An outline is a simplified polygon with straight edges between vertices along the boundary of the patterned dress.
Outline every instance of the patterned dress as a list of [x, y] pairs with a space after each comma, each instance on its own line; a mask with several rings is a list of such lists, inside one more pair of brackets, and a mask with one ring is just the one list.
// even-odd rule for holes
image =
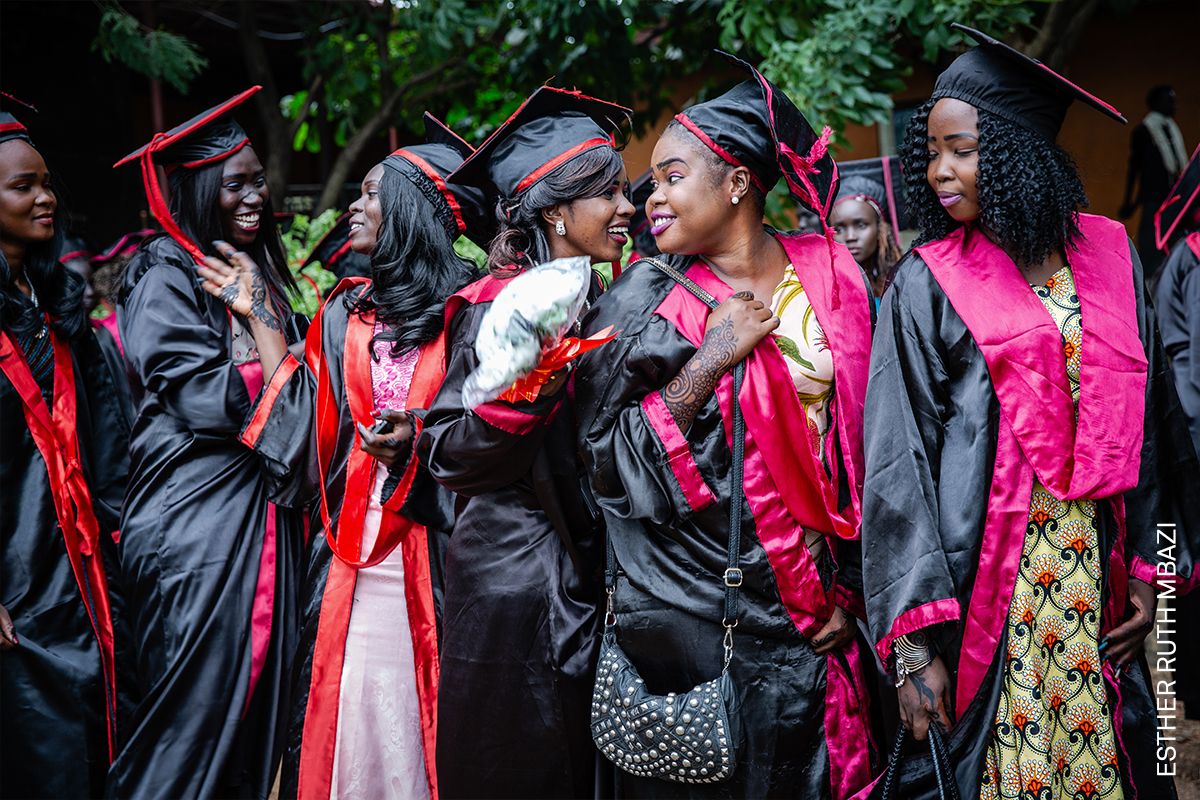
[[[1022, 557], [1006, 625], [1007, 650], [1002, 689], [982, 777], [981, 800], [1017, 798], [1021, 800], [1119, 800], [1123, 795], [1110, 707], [1103, 679], [1098, 647], [1101, 606], [1101, 572], [1095, 500], [1059, 501], [1035, 478]], [[1079, 399], [1081, 348], [1081, 312], [1072, 274], [1066, 266], [1034, 290], [1062, 332], [1067, 373], [1076, 407]]]
[[788, 263], [783, 279], [773, 293], [771, 307], [774, 314], [780, 318], [780, 325], [773, 334], [794, 382], [800, 402], [805, 412], [811, 435], [809, 439], [818, 453], [830, 423], [827, 407], [832, 390], [833, 376], [832, 354], [812, 306], [793, 266]]

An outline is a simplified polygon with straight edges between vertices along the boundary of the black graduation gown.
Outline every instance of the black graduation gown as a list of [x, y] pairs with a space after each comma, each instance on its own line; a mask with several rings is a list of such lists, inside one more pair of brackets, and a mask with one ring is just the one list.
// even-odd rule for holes
[[226, 307], [197, 287], [193, 262], [180, 246], [164, 235], [144, 243], [127, 267], [123, 299], [118, 310], [122, 339], [135, 381], [133, 391], [138, 408], [131, 443], [131, 474], [121, 523], [120, 562], [136, 644], [141, 697], [129, 737], [110, 769], [108, 794], [113, 797], [267, 797], [281, 750], [288, 669], [296, 634], [296, 576], [304, 532], [302, 512], [289, 506], [290, 498], [276, 496], [260, 458], [238, 438], [254, 400], [231, 357], [231, 327]]
[[[1165, 351], [1171, 362], [1176, 389], [1190, 429], [1193, 444], [1200, 453], [1200, 231], [1195, 231], [1178, 241], [1162, 268], [1156, 290], [1155, 309]], [[1180, 670], [1179, 697], [1186, 705], [1187, 718], [1200, 720], [1200, 593], [1192, 593], [1180, 601], [1179, 616], [1179, 644], [1178, 663]]]
[[[895, 280], [884, 296], [872, 349], [871, 374], [866, 403], [866, 473], [863, 507], [863, 578], [872, 640], [882, 643], [898, 617], [938, 598], [954, 599], [965, 620], [975, 587], [994, 567], [979, 564], [985, 519], [997, 456], [1000, 407], [984, 355], [927, 264], [913, 251], [900, 263]], [[1143, 446], [1137, 487], [1124, 494], [1127, 528], [1126, 552], [1153, 564], [1160, 561], [1156, 523], [1179, 522], [1178, 546], [1173, 551], [1180, 576], [1190, 576], [1197, 551], [1197, 510], [1195, 458], [1175, 444], [1184, 426], [1150, 307], [1146, 304], [1140, 262], [1130, 242], [1139, 334], [1148, 362]], [[1139, 797], [1174, 798], [1172, 780], [1155, 776], [1155, 702], [1144, 657], [1121, 678], [1122, 740]], [[1003, 678], [999, 660], [1005, 649], [1003, 638], [972, 702], [958, 709], [948, 743], [962, 797], [977, 797]], [[956, 686], [959, 657], [965, 646], [962, 624], [946, 623], [934, 627], [936, 646]], [[1111, 594], [1109, 558], [1118, 531], [1110, 502], [1097, 502], [1101, 565], [1105, 565], [1103, 604]], [[928, 780], [930, 763], [914, 744], [901, 772], [909, 780]], [[903, 797], [927, 797], [916, 790], [901, 788]], [[996, 615], [1007, 615], [1007, 605], [995, 608]]]
[[473, 347], [488, 300], [463, 307], [453, 316], [447, 377], [427, 416], [419, 448], [434, 478], [462, 496], [448, 548], [439, 694], [437, 755], [439, 790], [443, 797], [536, 798], [592, 796], [595, 754], [589, 731], [590, 697], [598, 633], [600, 542], [583, 491], [576, 452], [574, 412], [566, 388], [554, 397], [512, 404], [495, 401], [476, 414], [463, 411], [462, 384], [478, 363]]
[[[677, 291], [702, 332], [707, 309], [664, 273], [642, 260], [630, 266], [603, 296], [585, 322], [585, 335], [612, 326], [621, 336], [584, 356], [576, 377], [581, 447], [619, 568], [614, 595], [617, 641], [653, 693], [683, 692], [721, 673], [725, 574], [727, 563], [732, 456], [724, 404], [732, 393], [727, 375], [670, 452], [661, 431], [675, 424], [654, 421], [669, 413], [658, 396], [698, 349], [681, 330], [669, 300]], [[789, 523], [756, 521], [748, 491], [743, 503], [740, 608], [730, 672], [737, 695], [743, 740], [734, 774], [725, 783], [689, 785], [631, 776], [604, 762], [616, 775], [618, 797], [788, 797], [814, 799], [857, 792], [870, 776], [870, 733], [860, 725], [868, 707], [861, 665], [851, 649], [818, 656], [799, 628], [801, 615], [782, 598], [801, 585], [800, 572], [767, 551], [762, 530], [783, 530]], [[870, 342], [870, 308], [864, 276], [845, 251], [837, 251], [849, 266], [838, 272], [844, 311], [856, 306], [863, 325], [861, 344]], [[841, 565], [838, 584], [857, 584], [856, 543], [829, 538]], [[815, 237], [781, 237], [787, 247], [806, 245], [819, 266], [810, 274], [800, 265], [801, 278], [828, 269], [826, 240]], [[805, 585], [804, 594], [820, 595], [832, 585], [834, 565], [828, 551], [816, 565], [821, 585]], [[797, 449], [810, 446], [776, 419], [769, 434]], [[836, 660], [851, 699], [836, 700], [830, 660]], [[671, 265], [696, 280], [720, 280], [690, 271], [695, 259], [671, 257]], [[837, 364], [843, 364], [837, 324], [823, 321]], [[745, 486], [755, 487], [764, 462], [747, 457]], [[770, 397], [772, 389], [749, 378], [743, 391]], [[843, 468], [837, 492], [844, 511], [851, 503]], [[780, 395], [796, 393], [791, 377], [780, 374]], [[827, 442], [841, 438], [836, 412]], [[820, 315], [826, 308], [805, 284]], [[857, 769], [857, 787], [841, 781]], [[853, 737], [852, 754], [840, 746]], [[845, 723], [840, 731], [831, 728], [831, 720]], [[830, 444], [840, 454], [849, 449]]]
[[[317, 734], [322, 741], [305, 742], [318, 632], [324, 614], [332, 614], [332, 604], [353, 599], [353, 582], [347, 587], [350, 597], [326, 595], [327, 582], [334, 559], [316, 503], [319, 497], [316, 428], [317, 380], [309, 368], [299, 365], [282, 380], [278, 374], [268, 384], [278, 386], [278, 394], [268, 391], [255, 405], [253, 447], [262, 459], [269, 479], [280, 496], [290, 496], [313, 503], [312, 522], [300, 592], [300, 630], [287, 709], [287, 730], [280, 790], [281, 797], [297, 797], [302, 774], [325, 775], [333, 764], [325, 759], [322, 745], [329, 732]], [[336, 538], [346, 495], [347, 468], [350, 452], [358, 447], [345, 384], [345, 345], [351, 305], [363, 289], [356, 287], [329, 297], [320, 314], [320, 340], [337, 410], [336, 430], [330, 468], [324, 478], [325, 494]], [[434, 481], [418, 463], [413, 482], [399, 512], [426, 528], [428, 564], [405, 564], [406, 583], [423, 568], [429, 571], [436, 617], [440, 620], [445, 549], [453, 519], [453, 495]], [[386, 504], [410, 464], [399, 463], [391, 468], [381, 496]], [[344, 626], [340, 646], [320, 656], [328, 662], [344, 650]], [[418, 664], [423, 663], [423, 647], [414, 636], [414, 649]], [[315, 328], [309, 332], [310, 349], [314, 343]], [[329, 699], [337, 705], [337, 687]], [[306, 784], [306, 794], [314, 790]]]
[[[0, 654], [0, 753], [4, 753], [0, 777], [0, 797], [84, 798], [102, 794], [109, 759], [105, 706], [106, 700], [99, 648], [72, 568], [57, 517], [46, 466], [27, 424], [21, 399], [8, 379], [0, 375], [0, 441], [4, 450], [0, 463], [0, 600], [9, 611], [20, 643], [15, 649]], [[111, 555], [128, 465], [128, 423], [117, 401], [113, 378], [90, 328], [70, 343], [75, 376], [77, 427], [82, 463], [100, 530], [101, 553]]]

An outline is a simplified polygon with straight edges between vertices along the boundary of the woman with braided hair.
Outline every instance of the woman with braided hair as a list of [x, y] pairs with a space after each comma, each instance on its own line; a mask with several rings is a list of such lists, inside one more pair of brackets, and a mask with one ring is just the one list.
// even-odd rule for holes
[[[963, 797], [1174, 797], [1172, 780], [1156, 774], [1155, 703], [1141, 646], [1155, 618], [1156, 593], [1172, 583], [1189, 588], [1197, 546], [1196, 464], [1186, 432], [1143, 283], [1138, 257], [1120, 223], [1078, 211], [1087, 201], [1074, 163], [1054, 142], [1070, 104], [1076, 100], [1122, 122], [1119, 112], [1039, 63], [980, 32], [955, 25], [978, 43], [938, 77], [932, 97], [911, 120], [901, 152], [910, 209], [920, 233], [915, 249], [901, 263], [880, 311], [866, 402], [866, 473], [863, 504], [864, 581], [868, 620], [879, 659], [896, 678], [901, 721], [916, 740], [925, 740], [932, 724], [945, 733], [952, 779]], [[928, 756], [912, 751], [899, 769], [900, 797], [937, 797]], [[1158, 548], [1156, 525], [1177, 523], [1170, 559]]]

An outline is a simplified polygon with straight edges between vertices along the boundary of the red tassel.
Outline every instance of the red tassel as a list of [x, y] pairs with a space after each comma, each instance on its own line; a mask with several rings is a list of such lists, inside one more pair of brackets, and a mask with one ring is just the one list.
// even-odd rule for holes
[[168, 205], [161, 189], [152, 155], [159, 150], [158, 143], [167, 137], [165, 133], [158, 133], [150, 145], [146, 147], [141, 156], [141, 163], [143, 178], [151, 213], [169, 235], [186, 250], [198, 264], [203, 263], [205, 256], [203, 252], [182, 230], [170, 214]]

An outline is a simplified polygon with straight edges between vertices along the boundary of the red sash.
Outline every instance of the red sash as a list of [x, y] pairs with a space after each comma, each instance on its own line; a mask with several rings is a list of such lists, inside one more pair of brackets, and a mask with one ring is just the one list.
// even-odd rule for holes
[[[342, 507], [335, 537], [325, 486], [339, 432], [340, 415], [324, 353], [322, 320], [325, 307], [350, 288], [369, 283], [368, 278], [350, 277], [338, 284], [312, 322], [306, 344], [306, 360], [317, 377], [317, 444], [321, 497], [320, 509], [328, 543], [335, 557], [331, 561], [321, 604], [299, 760], [298, 796], [329, 798], [332, 783], [342, 669], [358, 570], [378, 564], [398, 545], [402, 548], [405, 577], [405, 593], [411, 632], [426, 771], [432, 799], [437, 797], [435, 752], [437, 691], [439, 676], [436, 626], [426, 529], [400, 513], [419, 466], [414, 453], [398, 487], [384, 504], [379, 534], [370, 554], [362, 556], [363, 529], [376, 465], [375, 460], [360, 449], [357, 428], [348, 458]], [[374, 423], [369, 349], [375, 321], [375, 313], [348, 316], [343, 356], [344, 384], [353, 422], [369, 425]], [[445, 334], [422, 347], [406, 403], [407, 408], [428, 408], [445, 375]], [[413, 433], [414, 446], [420, 431], [419, 423]]]
[[62, 532], [72, 570], [99, 647], [106, 694], [106, 716], [110, 762], [113, 756], [115, 715], [115, 679], [113, 631], [106, 576], [99, 551], [100, 533], [82, 466], [76, 427], [75, 375], [70, 349], [57, 333], [51, 330], [54, 359], [54, 382], [53, 413], [48, 409], [41, 391], [20, 349], [5, 332], [0, 331], [0, 368], [20, 395], [27, 425], [46, 466], [57, 519]]

